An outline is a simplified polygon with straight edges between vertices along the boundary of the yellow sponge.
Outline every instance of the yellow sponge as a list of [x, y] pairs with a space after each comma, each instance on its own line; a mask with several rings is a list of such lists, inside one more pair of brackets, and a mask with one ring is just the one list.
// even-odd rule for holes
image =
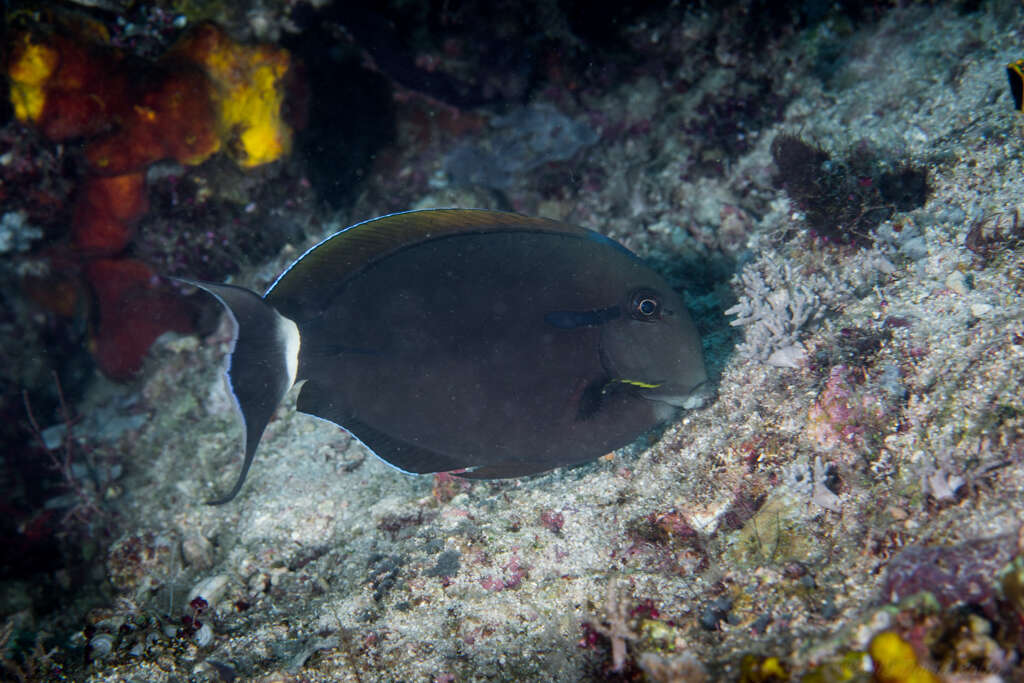
[[290, 65], [289, 52], [267, 44], [245, 45], [234, 42], [220, 29], [211, 23], [196, 28], [173, 49], [175, 53], [201, 66], [211, 79], [214, 89], [213, 95], [217, 110], [219, 134], [229, 152], [240, 166], [250, 168], [276, 160], [290, 151], [292, 132], [282, 115], [285, 96], [285, 77]]
[[875, 668], [875, 679], [881, 683], [939, 683], [940, 679], [933, 673], [919, 664], [917, 657], [911, 645], [896, 633], [891, 631], [885, 631], [874, 636], [869, 645], [869, 652]]

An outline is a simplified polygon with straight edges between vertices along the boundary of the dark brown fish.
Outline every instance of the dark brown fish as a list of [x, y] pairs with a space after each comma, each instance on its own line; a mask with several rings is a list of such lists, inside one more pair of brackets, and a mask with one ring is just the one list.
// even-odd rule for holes
[[1006, 68], [1010, 89], [1015, 111], [1024, 112], [1024, 59], [1020, 59], [1007, 64]]
[[233, 491], [212, 503], [229, 502], [240, 490], [267, 422], [291, 385], [303, 381], [296, 408], [344, 427], [382, 459], [407, 473], [452, 472], [475, 478], [516, 477], [590, 460], [628, 443], [672, 414], [675, 407], [698, 403], [706, 377], [699, 337], [682, 301], [659, 275], [619, 244], [592, 231], [554, 221], [481, 210], [444, 209], [393, 214], [361, 223], [330, 236], [293, 263], [262, 297], [240, 287], [188, 281], [218, 297], [238, 322], [228, 375], [245, 424], [245, 461]]

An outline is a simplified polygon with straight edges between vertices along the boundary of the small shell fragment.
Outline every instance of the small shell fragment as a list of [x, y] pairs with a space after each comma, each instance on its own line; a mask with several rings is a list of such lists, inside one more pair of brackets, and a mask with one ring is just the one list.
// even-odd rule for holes
[[205, 647], [211, 644], [214, 639], [214, 633], [208, 622], [204, 622], [202, 626], [195, 633], [194, 638], [195, 642], [201, 647]]
[[228, 574], [220, 574], [200, 580], [192, 589], [188, 595], [188, 603], [200, 596], [206, 601], [210, 609], [216, 609], [218, 603], [223, 597], [227, 587], [229, 579]]
[[112, 652], [114, 645], [114, 638], [112, 634], [106, 633], [98, 633], [91, 638], [88, 644], [90, 649], [91, 655], [94, 659], [103, 659]]
[[204, 535], [197, 533], [186, 535], [182, 543], [182, 553], [185, 561], [191, 566], [201, 570], [209, 569], [213, 565], [214, 553], [214, 549], [212, 544]]

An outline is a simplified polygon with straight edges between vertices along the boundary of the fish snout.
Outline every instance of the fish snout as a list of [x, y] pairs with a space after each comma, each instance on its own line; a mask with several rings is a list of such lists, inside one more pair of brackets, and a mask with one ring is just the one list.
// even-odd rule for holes
[[660, 386], [656, 389], [643, 393], [643, 397], [649, 400], [662, 402], [675, 407], [690, 410], [701, 408], [709, 402], [713, 393], [709, 380], [705, 379], [688, 389], [682, 389], [678, 391], [672, 391], [672, 387], [665, 385]]

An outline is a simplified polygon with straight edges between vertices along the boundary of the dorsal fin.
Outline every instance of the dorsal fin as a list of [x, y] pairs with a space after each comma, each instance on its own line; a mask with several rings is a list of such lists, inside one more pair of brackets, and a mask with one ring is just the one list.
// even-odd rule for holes
[[385, 255], [420, 242], [448, 235], [516, 231], [558, 233], [603, 241], [608, 239], [598, 233], [554, 220], [529, 217], [514, 213], [476, 209], [430, 209], [396, 213], [355, 224], [330, 236], [309, 250], [280, 275], [264, 296], [266, 300], [284, 311], [288, 302], [302, 297], [308, 287], [322, 287], [324, 274], [329, 273], [332, 282], [341, 282], [368, 264]]

